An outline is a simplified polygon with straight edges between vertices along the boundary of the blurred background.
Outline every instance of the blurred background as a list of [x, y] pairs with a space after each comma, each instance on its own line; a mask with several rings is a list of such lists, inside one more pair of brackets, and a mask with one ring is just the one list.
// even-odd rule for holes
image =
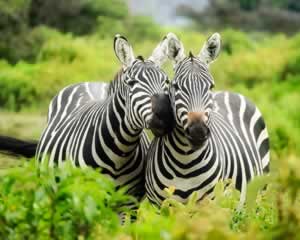
[[[148, 56], [165, 34], [171, 31], [176, 33], [182, 40], [186, 50], [198, 53], [208, 35], [215, 31], [220, 31], [222, 38], [222, 51], [218, 60], [210, 67], [218, 90], [227, 90], [240, 92], [257, 104], [266, 120], [270, 135], [272, 151], [272, 167], [291, 162], [299, 166], [300, 156], [300, 33], [300, 0], [154, 0], [150, 1], [140, 0], [0, 0], [0, 134], [29, 139], [38, 139], [46, 122], [47, 107], [52, 97], [61, 89], [70, 84], [87, 81], [111, 81], [120, 66], [113, 52], [113, 38], [116, 33], [124, 34], [132, 44], [136, 55]], [[0, 155], [0, 169], [9, 166], [13, 161], [9, 158]], [[166, 70], [172, 78], [171, 63], [165, 65]]]

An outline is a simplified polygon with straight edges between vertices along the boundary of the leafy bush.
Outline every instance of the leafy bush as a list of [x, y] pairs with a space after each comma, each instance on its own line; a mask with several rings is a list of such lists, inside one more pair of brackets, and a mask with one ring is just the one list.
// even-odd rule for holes
[[[0, 56], [13, 64], [20, 60], [24, 60], [33, 62], [41, 47], [45, 40], [45, 36], [43, 31], [35, 30], [42, 26], [46, 26], [58, 29], [63, 32], [70, 32], [74, 34], [88, 34], [100, 29], [102, 33], [106, 34], [107, 26], [107, 22], [99, 21], [100, 17], [107, 18], [113, 21], [122, 22], [128, 17], [128, 11], [127, 4], [122, 0], [80, 0], [76, 1], [70, 0], [12, 0], [8, 1], [4, 0], [0, 0], [0, 27], [1, 31], [0, 38]], [[124, 24], [121, 28], [124, 29]]]
[[17, 63], [20, 59], [25, 60], [29, 62], [35, 62], [37, 56], [39, 52], [41, 47], [48, 38], [50, 33], [44, 28], [36, 28], [31, 30], [25, 27], [17, 31], [11, 28], [7, 30], [1, 31], [0, 38], [0, 56], [8, 61], [13, 64]]
[[[128, 10], [125, 1], [121, 0], [80, 0], [76, 1], [68, 0], [46, 0], [42, 1], [38, 0], [31, 0], [29, 12], [30, 18], [29, 22], [30, 26], [34, 26], [45, 25], [56, 28], [64, 32], [71, 32], [75, 34], [85, 34], [94, 32], [98, 16], [108, 16], [113, 19], [124, 20], [128, 14]], [[50, 12], [53, 14], [48, 14]]]
[[247, 50], [254, 50], [255, 48], [255, 42], [248, 37], [250, 36], [245, 33], [233, 30], [234, 29], [228, 29], [222, 32], [222, 50], [228, 53], [228, 54], [232, 54], [238, 51]]
[[291, 51], [290, 57], [287, 62], [282, 72], [282, 79], [284, 79], [288, 78], [288, 75], [300, 75], [300, 48], [299, 50], [300, 42], [300, 34], [297, 34], [292, 40], [290, 46], [291, 44], [292, 53]]
[[[19, 110], [27, 106], [33, 105], [46, 108], [51, 98], [61, 89], [67, 85], [77, 82], [90, 81], [109, 81], [114, 77], [114, 73], [118, 70], [116, 57], [114, 55], [112, 43], [111, 41], [96, 39], [92, 37], [88, 38], [75, 38], [70, 35], [63, 35], [54, 31], [50, 31], [49, 38], [38, 53], [38, 63], [34, 64], [25, 62], [19, 62], [14, 66], [2, 61], [0, 75], [0, 84], [1, 88], [0, 99], [0, 107], [4, 107], [13, 110]], [[111, 59], [111, 61], [104, 61], [104, 59]]]
[[47, 170], [47, 167], [36, 168], [34, 162], [21, 167], [19, 167], [8, 170], [1, 174], [0, 187], [0, 233], [1, 239], [32, 239], [36, 238], [41, 239], [74, 239], [80, 236], [84, 238], [91, 237], [93, 232], [101, 226], [106, 230], [103, 234], [112, 234], [119, 226], [119, 221], [118, 213], [125, 210], [121, 205], [133, 199], [124, 194], [124, 190], [120, 190], [116, 191], [114, 185], [111, 180], [103, 176], [97, 171], [89, 169], [80, 169], [72, 167], [71, 164], [65, 164], [62, 168], [51, 171]]
[[[238, 239], [297, 239], [300, 224], [299, 197], [300, 183], [299, 158], [292, 156], [286, 159], [285, 167], [273, 172], [271, 176], [266, 176], [255, 179], [248, 187], [247, 200], [244, 208], [236, 210], [239, 197], [238, 191], [232, 188], [230, 182], [219, 182], [214, 190], [215, 200], [204, 199], [201, 203], [196, 203], [197, 195], [192, 194], [187, 204], [183, 205], [172, 198], [173, 188], [165, 189], [169, 196], [162, 204], [160, 208], [151, 204], [145, 199], [141, 204], [137, 213], [137, 218], [135, 222], [126, 221], [122, 227], [119, 223], [118, 212], [123, 211], [130, 213], [128, 209], [120, 206], [132, 199], [124, 194], [122, 190], [116, 191], [113, 183], [96, 170], [74, 168], [68, 164], [59, 169], [48, 170], [46, 166], [37, 168], [33, 162], [24, 164], [18, 167], [0, 171], [0, 238], [5, 239], [118, 239]], [[266, 190], [261, 189], [268, 183]]]

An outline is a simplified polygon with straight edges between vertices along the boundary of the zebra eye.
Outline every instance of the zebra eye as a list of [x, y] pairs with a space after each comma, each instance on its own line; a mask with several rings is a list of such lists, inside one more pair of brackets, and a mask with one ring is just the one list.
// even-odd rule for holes
[[170, 80], [168, 79], [167, 78], [165, 82], [168, 86], [170, 84]]
[[130, 85], [128, 86], [133, 87], [138, 81], [134, 79], [130, 79], [132, 80], [127, 81], [127, 85]]
[[212, 83], [210, 87], [210, 91], [211, 90], [216, 86]]
[[179, 90], [179, 87], [177, 83], [173, 83], [173, 85], [171, 86], [173, 86], [175, 90]]

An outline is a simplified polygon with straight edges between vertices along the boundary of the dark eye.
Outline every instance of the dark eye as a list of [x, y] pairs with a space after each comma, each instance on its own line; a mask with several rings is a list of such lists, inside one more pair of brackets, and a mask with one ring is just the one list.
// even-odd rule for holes
[[173, 85], [172, 85], [175, 90], [179, 90], [179, 87], [177, 83], [173, 83]]
[[210, 87], [210, 91], [211, 90], [216, 86], [212, 83]]
[[133, 87], [138, 81], [134, 79], [132, 79], [128, 81], [127, 84], [128, 85], [131, 87]]
[[170, 84], [170, 80], [168, 79], [167, 78], [165, 82], [168, 86]]

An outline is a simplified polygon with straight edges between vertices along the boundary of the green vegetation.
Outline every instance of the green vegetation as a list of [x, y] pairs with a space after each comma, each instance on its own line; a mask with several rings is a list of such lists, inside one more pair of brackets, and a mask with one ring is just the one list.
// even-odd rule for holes
[[[159, 209], [145, 200], [140, 205], [137, 214], [137, 221], [133, 223], [127, 221], [123, 227], [119, 225], [118, 213], [125, 210], [121, 205], [130, 199], [124, 194], [124, 190], [116, 190], [113, 184], [96, 170], [86, 169], [74, 169], [67, 165], [62, 168], [51, 171], [36, 168], [34, 163], [21, 163], [11, 157], [0, 158], [0, 239], [9, 239], [158, 239], [299, 239], [300, 213], [300, 110], [300, 33], [290, 36], [257, 32], [247, 33], [223, 27], [231, 23], [221, 21], [222, 51], [217, 61], [210, 66], [218, 90], [236, 91], [248, 97], [258, 106], [266, 120], [270, 136], [271, 148], [271, 175], [257, 179], [250, 185], [246, 205], [241, 211], [235, 210], [239, 193], [230, 188], [223, 192], [223, 182], [215, 189], [216, 199], [195, 203], [193, 195], [186, 206], [172, 200], [172, 188], [166, 190], [171, 195]], [[27, 139], [39, 137], [46, 120], [47, 107], [52, 97], [61, 89], [67, 85], [86, 81], [111, 81], [118, 70], [120, 65], [113, 52], [113, 36], [117, 33], [125, 34], [132, 44], [136, 55], [147, 57], [165, 34], [170, 31], [174, 32], [181, 38], [187, 53], [191, 50], [194, 54], [198, 53], [209, 33], [186, 29], [161, 28], [146, 17], [129, 15], [125, 2], [121, 0], [81, 0], [77, 1], [67, 0], [14, 0], [10, 1], [0, 0], [0, 133]], [[242, 10], [249, 12], [261, 10], [260, 4], [271, 1], [236, 1]], [[278, 6], [285, 10], [298, 9], [296, 1], [275, 0], [273, 6]], [[172, 64], [167, 62], [165, 68], [172, 79]], [[260, 190], [268, 183], [267, 190]], [[226, 5], [226, 1], [215, 1]]]
[[1, 239], [34, 239], [36, 236], [39, 239], [74, 239], [78, 236], [92, 236], [92, 231], [96, 231], [101, 227], [108, 231], [113, 232], [119, 226], [119, 219], [117, 213], [125, 210], [120, 204], [132, 199], [126, 196], [122, 190], [116, 191], [111, 180], [90, 169], [83, 170], [78, 168], [73, 168], [70, 164], [66, 164], [61, 168], [54, 171], [49, 171], [47, 163], [39, 169], [35, 168], [34, 160], [32, 163], [25, 166], [8, 170], [5, 174], [1, 173], [0, 222], [1, 222], [0, 233]]
[[[170, 196], [162, 205], [160, 209], [150, 204], [147, 200], [143, 201], [137, 211], [137, 221], [130, 223], [130, 215], [136, 215], [121, 206], [132, 199], [124, 194], [124, 189], [116, 191], [113, 183], [108, 178], [103, 176], [97, 170], [73, 168], [70, 164], [65, 164], [62, 168], [49, 171], [47, 165], [36, 168], [34, 162], [21, 164], [21, 166], [0, 171], [0, 239], [125, 239], [223, 239], [299, 239], [300, 222], [299, 201], [300, 178], [299, 171], [299, 163], [297, 169], [292, 163], [295, 159], [291, 159], [291, 165], [287, 164], [277, 175], [258, 178], [249, 185], [247, 201], [245, 207], [239, 211], [234, 209], [238, 202], [239, 193], [229, 186], [224, 192], [224, 183], [219, 183], [215, 189], [216, 198], [212, 200], [206, 199], [200, 203], [196, 203], [197, 196], [192, 195], [188, 203], [184, 205], [172, 199], [173, 188], [166, 189]], [[119, 225], [118, 213], [125, 213], [125, 225]], [[266, 190], [261, 191], [262, 187], [271, 181]]]

